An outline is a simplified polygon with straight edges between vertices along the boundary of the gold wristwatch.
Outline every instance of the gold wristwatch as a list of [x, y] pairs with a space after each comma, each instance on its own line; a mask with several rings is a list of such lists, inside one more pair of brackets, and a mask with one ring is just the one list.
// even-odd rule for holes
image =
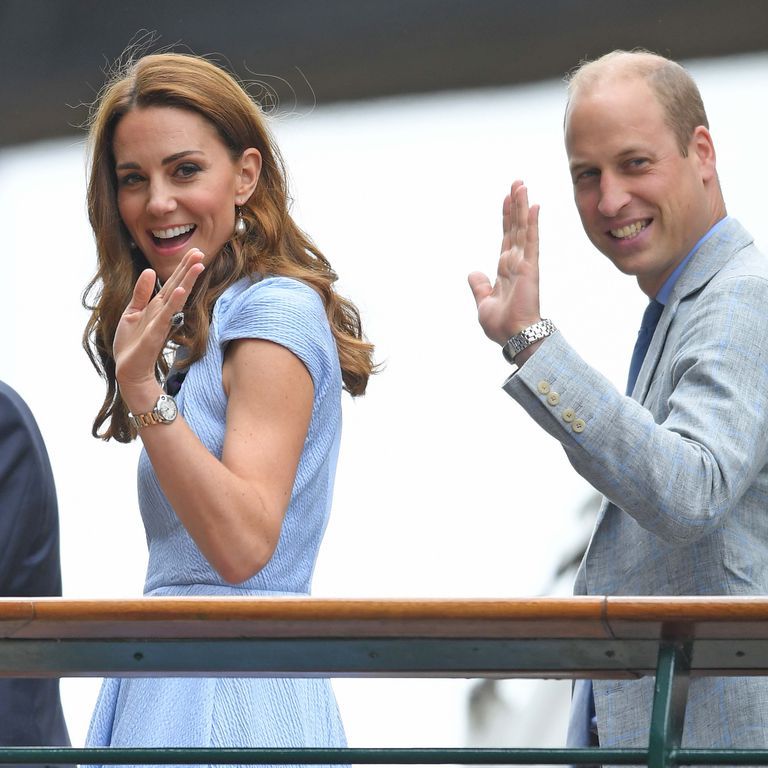
[[176, 418], [178, 414], [178, 407], [173, 397], [164, 393], [158, 399], [152, 411], [140, 414], [129, 414], [129, 422], [138, 430], [156, 424], [168, 424], [173, 422]]

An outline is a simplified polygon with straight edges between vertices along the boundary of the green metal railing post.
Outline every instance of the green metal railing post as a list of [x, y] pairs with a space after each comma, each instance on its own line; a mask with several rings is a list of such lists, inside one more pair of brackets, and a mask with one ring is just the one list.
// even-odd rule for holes
[[686, 642], [665, 642], [660, 646], [656, 676], [649, 739], [648, 768], [666, 768], [674, 764], [674, 751], [680, 747], [687, 699], [691, 658], [691, 644]]

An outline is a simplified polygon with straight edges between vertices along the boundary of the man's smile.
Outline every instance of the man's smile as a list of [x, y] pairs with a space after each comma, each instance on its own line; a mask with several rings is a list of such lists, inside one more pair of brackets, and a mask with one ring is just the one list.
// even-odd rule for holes
[[615, 238], [623, 240], [632, 238], [639, 234], [642, 231], [651, 223], [652, 219], [643, 219], [621, 227], [616, 229], [610, 229], [610, 234]]

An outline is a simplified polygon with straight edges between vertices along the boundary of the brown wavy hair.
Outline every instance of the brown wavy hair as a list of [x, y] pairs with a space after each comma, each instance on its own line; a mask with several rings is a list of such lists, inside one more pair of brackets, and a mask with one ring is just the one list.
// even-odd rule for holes
[[[321, 295], [337, 346], [344, 388], [353, 396], [362, 395], [375, 368], [372, 359], [373, 346], [364, 338], [357, 308], [333, 289], [337, 276], [325, 257], [288, 213], [289, 198], [284, 164], [261, 109], [229, 73], [207, 60], [190, 54], [161, 53], [144, 56], [121, 67], [105, 86], [91, 110], [89, 125], [90, 172], [87, 197], [89, 217], [97, 245], [97, 271], [83, 293], [83, 305], [92, 312], [83, 336], [83, 347], [107, 385], [107, 394], [93, 424], [92, 435], [127, 443], [135, 437], [115, 376], [115, 363], [112, 353], [113, 340], [122, 312], [129, 302], [137, 278], [149, 264], [132, 242], [118, 212], [113, 137], [120, 119], [132, 109], [153, 106], [177, 107], [199, 114], [213, 125], [235, 161], [250, 146], [259, 150], [262, 158], [261, 175], [253, 195], [240, 209], [248, 230], [238, 241], [239, 248], [228, 242], [199, 278], [185, 306], [184, 334], [174, 338], [187, 347], [189, 364], [204, 356], [214, 303], [225, 289], [243, 277], [257, 273], [292, 277], [307, 283]], [[169, 368], [164, 354], [156, 362], [157, 381], [162, 381]]]

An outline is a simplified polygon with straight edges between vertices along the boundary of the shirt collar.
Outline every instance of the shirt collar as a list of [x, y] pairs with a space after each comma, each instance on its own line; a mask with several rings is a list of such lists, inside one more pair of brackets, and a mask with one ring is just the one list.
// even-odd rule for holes
[[675, 269], [665, 282], [654, 299], [663, 305], [667, 304], [674, 286], [682, 273], [685, 267], [692, 257], [702, 244], [706, 241], [728, 221], [728, 215], [715, 224], [701, 237], [688, 254]]

